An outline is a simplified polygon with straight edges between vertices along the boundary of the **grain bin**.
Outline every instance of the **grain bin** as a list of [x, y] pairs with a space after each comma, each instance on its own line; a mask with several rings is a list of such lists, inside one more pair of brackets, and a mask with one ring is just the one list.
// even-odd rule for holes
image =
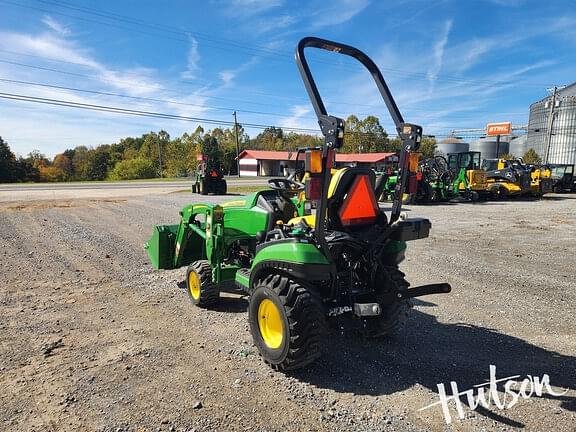
[[437, 145], [437, 151], [439, 154], [446, 155], [453, 153], [465, 152], [469, 151], [469, 144], [463, 141], [462, 139], [454, 137], [449, 137], [440, 141]]
[[498, 157], [509, 153], [510, 145], [508, 139], [501, 138], [499, 143], [497, 143], [497, 137], [485, 137], [478, 140], [471, 142], [469, 146], [470, 151], [477, 151], [481, 153], [481, 159], [494, 159]]
[[552, 107], [553, 96], [549, 96], [531, 105], [530, 111], [527, 147], [535, 150], [545, 162], [548, 146], [548, 140], [550, 129], [550, 112], [554, 111], [554, 119], [550, 137], [550, 146], [548, 152], [548, 162], [563, 164], [576, 164], [576, 82], [556, 92], [555, 102]]
[[522, 157], [527, 151], [527, 136], [527, 134], [516, 136], [510, 140], [509, 148], [510, 154], [511, 154], [517, 157]]

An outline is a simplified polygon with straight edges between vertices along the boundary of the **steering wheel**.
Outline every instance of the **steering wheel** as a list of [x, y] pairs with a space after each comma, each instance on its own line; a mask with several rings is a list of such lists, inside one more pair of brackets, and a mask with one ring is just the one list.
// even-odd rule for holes
[[272, 189], [280, 191], [284, 191], [294, 193], [304, 190], [305, 186], [301, 183], [299, 183], [293, 180], [282, 178], [277, 178], [268, 180], [268, 184]]

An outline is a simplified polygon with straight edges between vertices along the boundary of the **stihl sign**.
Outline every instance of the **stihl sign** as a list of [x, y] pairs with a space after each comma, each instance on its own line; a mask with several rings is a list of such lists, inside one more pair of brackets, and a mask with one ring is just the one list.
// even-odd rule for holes
[[486, 134], [489, 136], [505, 135], [509, 135], [510, 134], [512, 130], [512, 126], [511, 122], [502, 122], [498, 123], [491, 123], [487, 125], [486, 130]]

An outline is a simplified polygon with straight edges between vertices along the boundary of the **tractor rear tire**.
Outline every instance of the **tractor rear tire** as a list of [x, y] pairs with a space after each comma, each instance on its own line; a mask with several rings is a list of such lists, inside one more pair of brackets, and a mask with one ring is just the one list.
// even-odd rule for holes
[[272, 274], [257, 282], [249, 298], [249, 323], [254, 342], [265, 362], [271, 365], [275, 370], [292, 370], [301, 368], [311, 363], [321, 355], [321, 343], [326, 330], [326, 323], [325, 316], [321, 302], [310, 290], [298, 282], [278, 274]]
[[[412, 304], [409, 298], [404, 300], [398, 301], [387, 304], [381, 304], [381, 313], [379, 316], [367, 318], [364, 321], [363, 335], [369, 338], [381, 338], [388, 337], [399, 332], [405, 326]], [[408, 289], [409, 283], [406, 281], [404, 273], [395, 267], [386, 267], [385, 270], [389, 280], [387, 284], [389, 288], [393, 288], [396, 290], [403, 291]], [[379, 295], [377, 292], [376, 296], [378, 300]], [[379, 293], [381, 295], [386, 293]]]
[[207, 192], [206, 182], [205, 180], [201, 180], [199, 183], [198, 190], [199, 188], [199, 194], [203, 195], [207, 195], [208, 191]]
[[227, 185], [226, 181], [222, 179], [219, 183], [217, 189], [217, 194], [220, 195], [226, 195], [227, 193]]
[[212, 269], [209, 262], [205, 260], [198, 260], [189, 265], [186, 276], [186, 282], [187, 292], [192, 302], [198, 307], [205, 308], [215, 304], [219, 301], [219, 288], [217, 284], [212, 281]]

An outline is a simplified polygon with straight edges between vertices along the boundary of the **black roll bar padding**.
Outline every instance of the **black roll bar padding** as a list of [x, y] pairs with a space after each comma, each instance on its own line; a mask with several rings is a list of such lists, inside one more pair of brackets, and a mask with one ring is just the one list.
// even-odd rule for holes
[[348, 45], [319, 38], [313, 37], [306, 37], [299, 41], [295, 54], [297, 65], [305, 85], [306, 89], [318, 118], [327, 115], [326, 109], [312, 75], [305, 56], [304, 49], [311, 47], [326, 50], [346, 55], [354, 58], [360, 62], [371, 74], [385, 103], [399, 133], [401, 126], [404, 122], [403, 118], [380, 71], [374, 62], [364, 53], [358, 49]]

